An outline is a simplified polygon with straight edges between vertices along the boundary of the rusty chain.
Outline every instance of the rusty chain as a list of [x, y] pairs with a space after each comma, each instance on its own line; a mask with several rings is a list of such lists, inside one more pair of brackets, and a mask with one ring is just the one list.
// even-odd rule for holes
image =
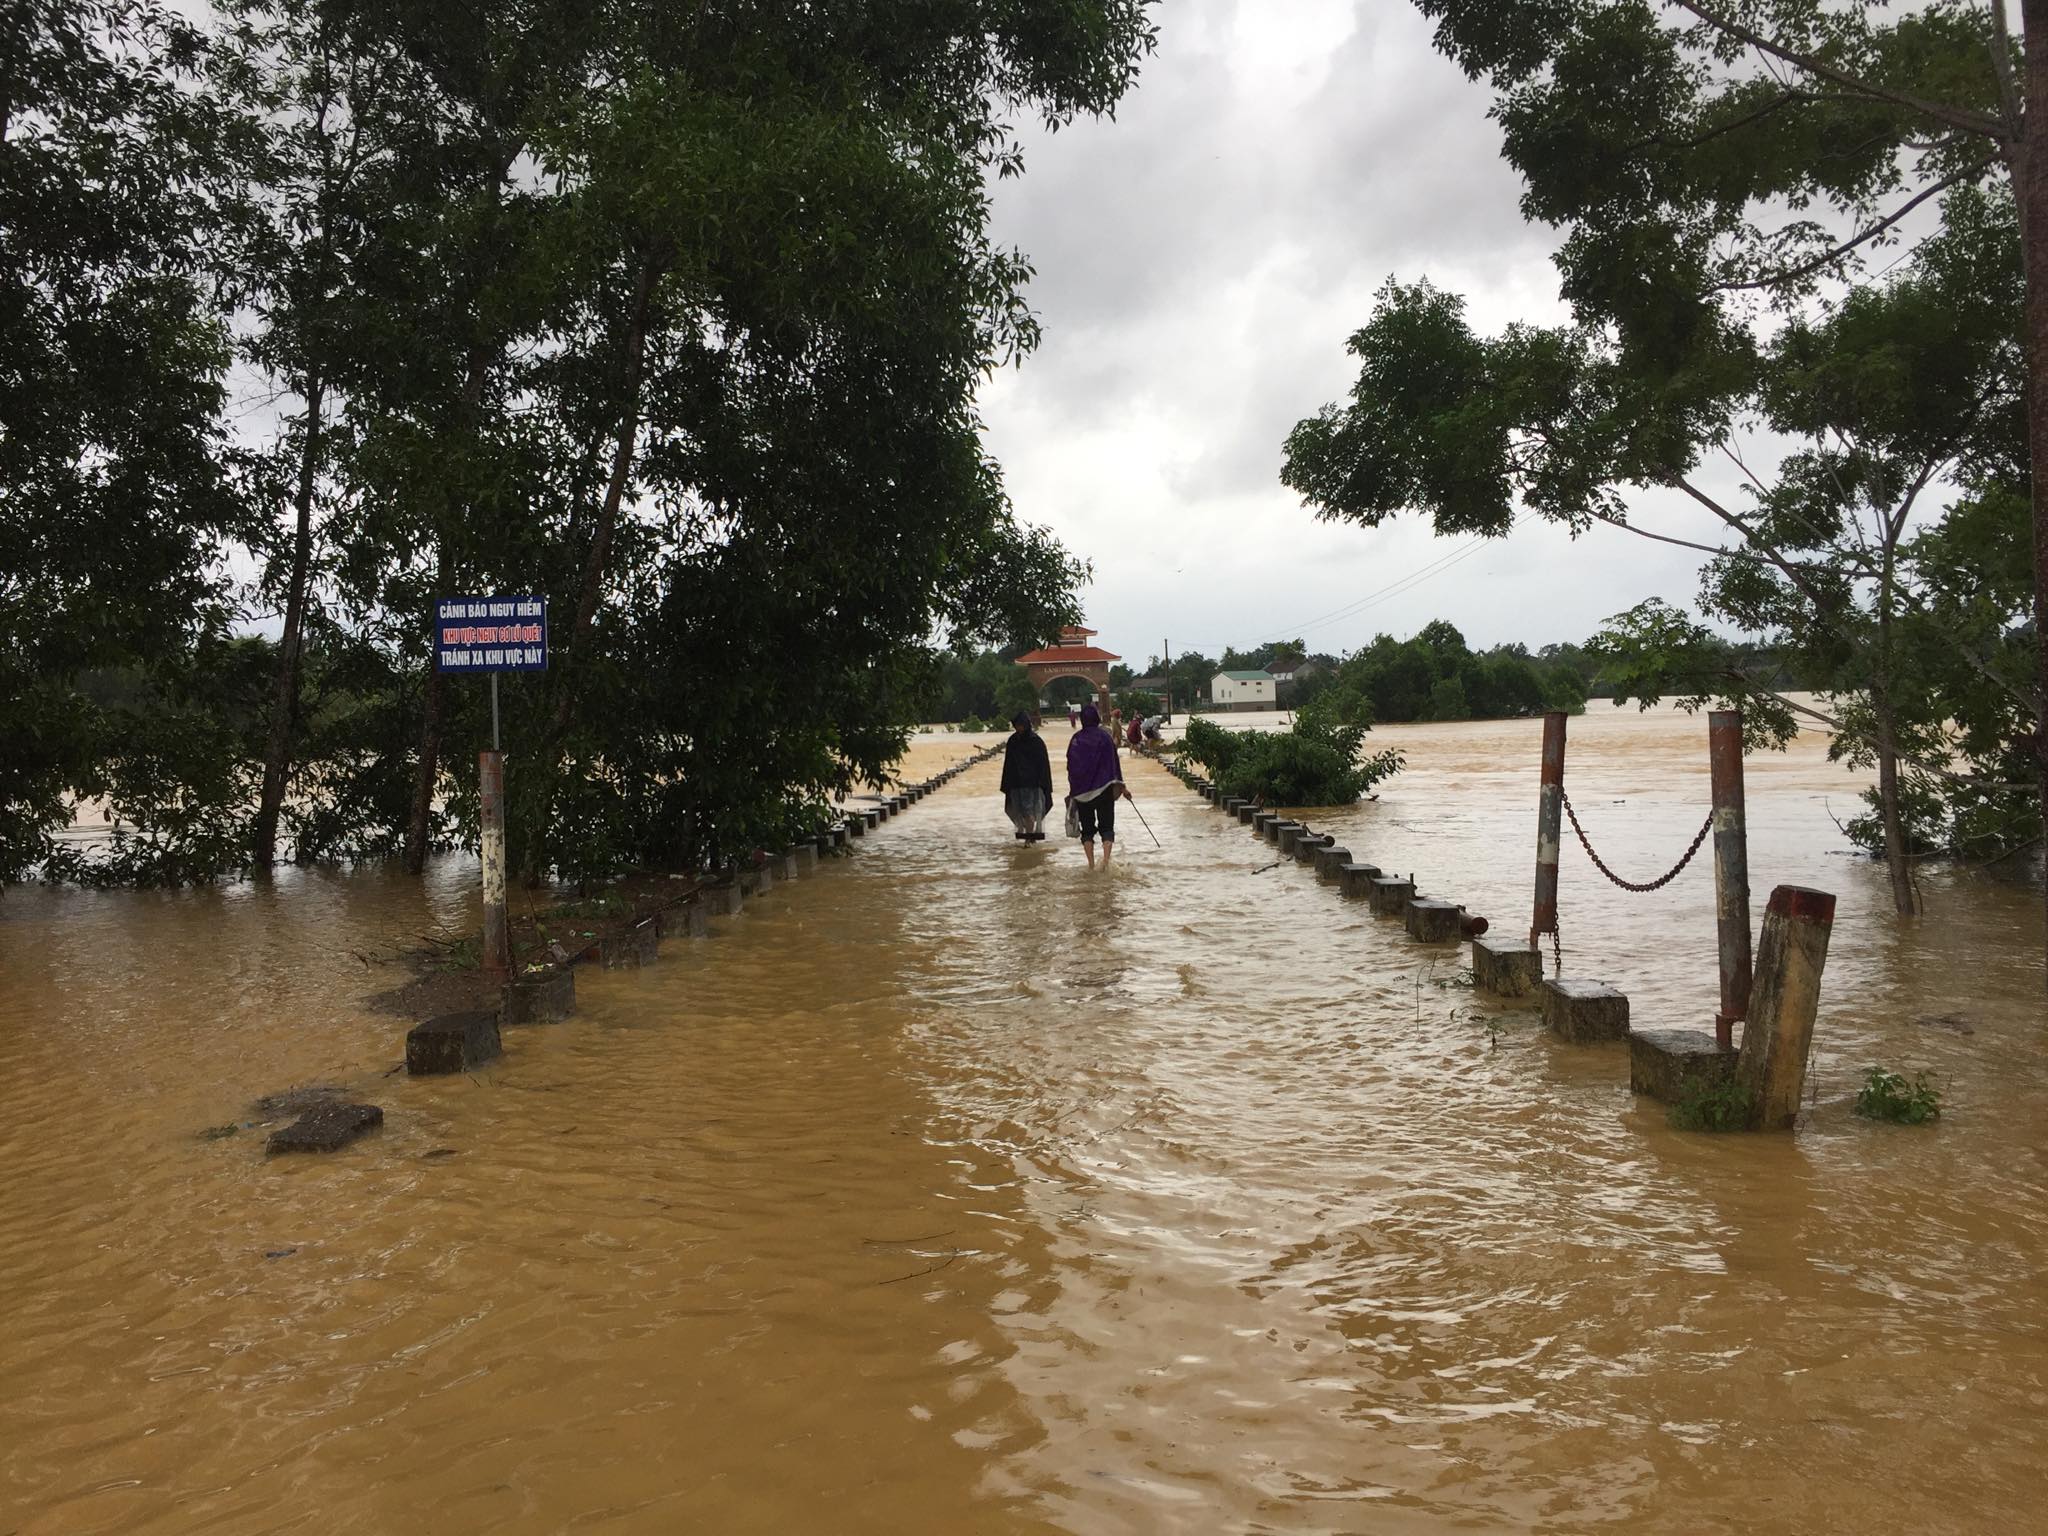
[[1578, 819], [1567, 794], [1562, 797], [1564, 807], [1573, 829], [1595, 867], [1615, 885], [1634, 893], [1647, 893], [1660, 889], [1678, 876], [1690, 863], [1704, 843], [1713, 823], [1713, 813], [1711, 809], [1687, 850], [1670, 870], [1656, 879], [1646, 883], [1637, 883], [1626, 880], [1614, 873], [1594, 850]]

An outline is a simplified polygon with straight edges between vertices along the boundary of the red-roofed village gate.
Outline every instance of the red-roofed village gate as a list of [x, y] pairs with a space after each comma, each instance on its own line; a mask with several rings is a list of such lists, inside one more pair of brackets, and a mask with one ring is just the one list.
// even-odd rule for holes
[[1027, 653], [1016, 658], [1017, 664], [1026, 668], [1032, 687], [1042, 696], [1047, 685], [1061, 677], [1075, 677], [1092, 683], [1096, 689], [1098, 707], [1105, 722], [1110, 715], [1109, 666], [1122, 658], [1089, 643], [1096, 631], [1078, 626], [1069, 626], [1062, 629], [1057, 643]]

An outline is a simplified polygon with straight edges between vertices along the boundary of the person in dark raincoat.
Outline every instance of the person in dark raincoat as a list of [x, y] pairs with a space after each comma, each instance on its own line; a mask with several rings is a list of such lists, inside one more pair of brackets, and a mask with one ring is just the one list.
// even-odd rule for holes
[[1042, 823], [1052, 804], [1053, 784], [1046, 745], [1034, 730], [1032, 716], [1021, 710], [1013, 719], [1014, 733], [1006, 743], [1001, 788], [1005, 798], [1005, 812], [1014, 825], [1016, 838], [1029, 842], [1043, 841]]
[[1128, 797], [1128, 790], [1122, 782], [1116, 740], [1102, 725], [1099, 710], [1091, 703], [1082, 710], [1082, 729], [1069, 739], [1067, 755], [1069, 782], [1068, 802], [1073, 808], [1085, 854], [1091, 867], [1095, 865], [1094, 841], [1099, 834], [1103, 845], [1103, 865], [1108, 866], [1115, 841], [1114, 809], [1118, 797]]

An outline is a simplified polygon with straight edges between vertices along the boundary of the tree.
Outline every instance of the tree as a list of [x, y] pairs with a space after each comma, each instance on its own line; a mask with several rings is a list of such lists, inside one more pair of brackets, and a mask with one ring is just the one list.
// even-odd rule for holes
[[0, 11], [0, 424], [0, 720], [0, 882], [15, 880], [50, 856], [74, 794], [113, 796], [146, 817], [168, 789], [135, 750], [134, 705], [97, 706], [80, 689], [89, 670], [133, 668], [144, 679], [135, 702], [184, 689], [224, 637], [233, 609], [221, 558], [248, 531], [225, 469], [231, 457], [221, 424], [229, 330], [201, 278], [224, 216], [215, 199], [224, 140], [232, 128], [198, 84], [204, 38], [187, 20], [146, 0], [26, 1]]
[[[2024, 51], [2014, 44], [2006, 0], [1939, 0], [1925, 7], [1831, 6], [1820, 0], [1760, 0], [1738, 8], [1713, 3], [1583, 0], [1507, 8], [1476, 0], [1417, 0], [1436, 24], [1439, 49], [1498, 88], [1507, 155], [1526, 178], [1525, 213], [1568, 230], [1558, 266], [1582, 334], [1612, 337], [1616, 356], [1641, 385], [1611, 436], [1631, 453], [1608, 483], [1677, 485], [1701, 499], [1690, 473], [1702, 448], [1722, 442], [1749, 389], [1758, 346], [1757, 304], [1788, 315], [1852, 282], [1870, 253], [1897, 240], [1912, 217], [1945, 216], [1962, 190], [2017, 207], [2016, 270], [2022, 280], [2028, 486], [2048, 478], [2048, 114], [2023, 109], [2048, 97], [2048, 0], [2021, 0]], [[2040, 703], [2048, 693], [2048, 509], [2031, 497], [2031, 681], [2001, 675], [1999, 687], [2024, 694], [2037, 821], [2048, 821], [2048, 733]], [[1532, 485], [1531, 505], [1548, 515], [1589, 515], [1587, 489], [1556, 481]], [[1480, 443], [1474, 493], [1484, 499], [1491, 444]], [[1542, 366], [1545, 338], [1529, 337], [1529, 365]], [[1730, 521], [1751, 555], [1770, 554]], [[1547, 363], [1571, 372], [1576, 359], [1552, 352]], [[1428, 450], [1449, 464], [1454, 446], [1440, 441]]]

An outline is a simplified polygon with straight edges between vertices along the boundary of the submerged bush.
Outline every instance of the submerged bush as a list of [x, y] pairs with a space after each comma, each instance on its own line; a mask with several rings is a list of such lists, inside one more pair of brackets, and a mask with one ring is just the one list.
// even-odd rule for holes
[[1245, 797], [1268, 805], [1325, 806], [1348, 804], [1402, 767], [1402, 755], [1393, 749], [1361, 760], [1360, 749], [1367, 725], [1340, 725], [1315, 710], [1303, 710], [1289, 731], [1227, 730], [1206, 719], [1191, 720], [1182, 741], [1182, 754], [1202, 766], [1223, 795]]
[[1901, 1124], [1922, 1124], [1937, 1118], [1941, 1114], [1939, 1092], [1924, 1074], [1916, 1074], [1910, 1081], [1902, 1074], [1874, 1066], [1854, 1104], [1855, 1113], [1866, 1118]]

